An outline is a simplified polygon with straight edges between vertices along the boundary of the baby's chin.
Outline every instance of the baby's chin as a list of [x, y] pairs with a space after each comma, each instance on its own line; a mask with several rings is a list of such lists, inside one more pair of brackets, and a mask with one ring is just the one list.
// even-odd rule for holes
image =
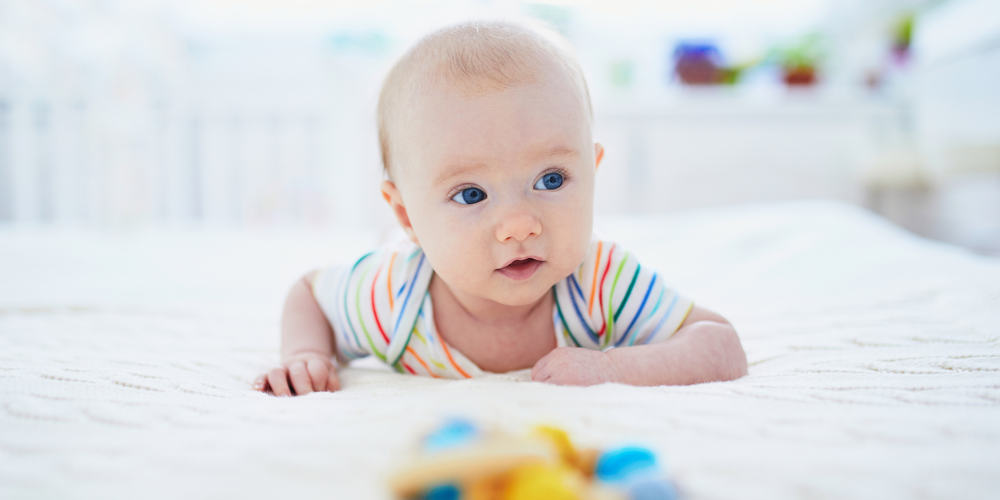
[[503, 283], [501, 286], [493, 287], [490, 299], [505, 306], [522, 306], [531, 305], [536, 303], [547, 295], [551, 293], [551, 289], [556, 283], [555, 281], [547, 280], [542, 277], [535, 277], [539, 278], [527, 283]]
[[505, 306], [513, 307], [526, 306], [535, 304], [546, 296], [550, 292], [548, 287], [544, 292], [540, 293], [522, 294], [498, 294], [494, 297], [490, 297], [491, 300]]

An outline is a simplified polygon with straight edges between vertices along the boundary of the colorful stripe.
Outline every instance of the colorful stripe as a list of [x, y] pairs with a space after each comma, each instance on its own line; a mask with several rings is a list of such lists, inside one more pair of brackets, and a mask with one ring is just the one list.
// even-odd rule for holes
[[[613, 309], [614, 293], [623, 269], [630, 255], [626, 252], [619, 265], [612, 283], [611, 290], [609, 296], [608, 311], [605, 320], [607, 322], [609, 317], [612, 320], [608, 324], [608, 328], [607, 335], [604, 336], [604, 342], [603, 346], [607, 346], [614, 333], [614, 320], [617, 319], [617, 315], [613, 313]], [[625, 299], [622, 303], [624, 304], [627, 300], [627, 293]]]
[[[572, 285], [571, 290], [576, 292], [581, 302], [585, 300], [582, 290], [578, 281], [575, 276], [571, 275], [569, 278]], [[570, 298], [573, 299], [573, 297]]]
[[441, 342], [441, 346], [442, 346], [447, 357], [452, 366], [465, 378], [473, 378], [456, 363], [449, 350], [445, 342]]
[[656, 282], [657, 274], [654, 273], [645, 293], [638, 309], [635, 315], [622, 335], [622, 336], [615, 345], [620, 346], [623, 341], [627, 338], [631, 328], [635, 325], [636, 321], [640, 316], [647, 302], [649, 296]]
[[595, 258], [594, 265], [593, 277], [591, 281], [590, 297], [588, 305], [588, 315], [592, 315], [593, 298], [594, 300], [595, 288], [601, 257], [602, 247], [602, 243], [598, 241], [597, 250], [597, 257]]
[[351, 317], [349, 312], [348, 293], [345, 291], [349, 288], [350, 278], [361, 263], [367, 258], [373, 255], [373, 252], [369, 252], [361, 257], [354, 263], [349, 272], [342, 281], [345, 289], [343, 305], [344, 305], [344, 323], [346, 323], [351, 332], [359, 352], [364, 350], [359, 337], [355, 328], [351, 321]]
[[389, 343], [389, 339], [385, 332], [379, 319], [375, 299], [375, 290], [378, 278], [382, 268], [380, 267], [377, 271], [373, 279], [370, 296], [370, 302], [374, 319], [379, 332], [387, 344]]
[[598, 332], [598, 336], [602, 336], [604, 334], [607, 327], [607, 319], [604, 315], [603, 294], [604, 296], [604, 284], [610, 269], [615, 248], [614, 243], [609, 250], [607, 262], [600, 282], [598, 295], [599, 297], [599, 307], [602, 317], [602, 325]]
[[640, 272], [641, 266], [637, 264], [636, 269], [624, 296], [620, 304], [613, 317], [613, 320], [616, 321], [627, 303], [634, 286], [636, 282]]
[[[666, 312], [661, 318], [654, 328], [642, 343], [647, 345], [658, 332], [662, 326], [666, 319], [670, 317], [670, 312], [673, 310], [679, 298], [680, 297], [675, 294], [671, 302], [668, 307]], [[658, 302], [657, 306], [660, 304]], [[634, 343], [634, 337], [633, 340]]]
[[572, 304], [580, 323], [584, 328], [587, 335], [593, 342], [597, 343], [599, 342], [599, 338], [590, 326], [589, 322], [585, 316], [584, 316], [575, 300], [571, 300], [571, 305]]
[[384, 354], [376, 347], [366, 326], [363, 317], [360, 304], [361, 302], [361, 289], [362, 285], [366, 280], [367, 276], [370, 271], [370, 266], [367, 266], [363, 272], [361, 277], [358, 281], [355, 293], [355, 306], [356, 314], [362, 330], [373, 353], [382, 361], [386, 361]]
[[389, 265], [387, 275], [387, 294], [389, 302], [390, 311], [394, 310], [394, 303], [392, 289], [392, 273], [395, 260], [399, 252], [393, 252]]
[[555, 287], [553, 287], [553, 291], [554, 301], [557, 309], [557, 313], [563, 327], [569, 337], [577, 347], [581, 347], [580, 342], [572, 334], [564, 316], [558, 298]]
[[[425, 260], [425, 256], [421, 251], [419, 260], [415, 270], [409, 280], [409, 284], [405, 298], [398, 314], [394, 316], [393, 332], [391, 341], [387, 349], [387, 355], [395, 357], [391, 362], [393, 364], [401, 359], [412, 337], [413, 327], [416, 325], [419, 313], [419, 309], [412, 314], [412, 318], [407, 316], [408, 307], [410, 307], [410, 299], [413, 293], [414, 288], [419, 280], [421, 282], [423, 277], [421, 272], [424, 268]], [[427, 278], [426, 283], [420, 283], [424, 292], [423, 296], [420, 300], [420, 308], [429, 296], [428, 284], [431, 278]], [[406, 326], [404, 330], [406, 337], [397, 340], [396, 335], [400, 325], [405, 323]]]
[[[416, 270], [409, 280], [409, 287], [406, 293], [406, 296], [403, 302], [402, 309], [397, 317], [403, 317], [408, 306], [413, 289], [424, 263], [424, 257], [422, 254]], [[393, 325], [393, 331], [392, 336], [395, 337], [399, 324], [398, 322]]]
[[434, 378], [440, 378], [439, 376], [433, 373], [421, 357], [411, 347], [407, 346], [406, 351], [414, 357], [423, 367], [428, 374]]
[[428, 361], [443, 372], [447, 372], [447, 366], [435, 359], [435, 350], [434, 348], [436, 344], [434, 340], [434, 336], [430, 335], [426, 336], [422, 334], [418, 326], [414, 325], [413, 334], [419, 339], [423, 341], [430, 349], [428, 356]]

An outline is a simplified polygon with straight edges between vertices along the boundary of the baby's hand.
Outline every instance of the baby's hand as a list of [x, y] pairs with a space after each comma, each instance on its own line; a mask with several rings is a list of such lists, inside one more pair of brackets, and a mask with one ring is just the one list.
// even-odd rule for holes
[[616, 374], [611, 361], [604, 352], [589, 349], [573, 347], [558, 347], [539, 360], [534, 366], [531, 373], [532, 380], [562, 385], [577, 385], [586, 386], [616, 381]]
[[291, 356], [282, 362], [283, 366], [275, 368], [257, 378], [254, 384], [254, 389], [264, 392], [271, 392], [278, 396], [303, 395], [316, 391], [328, 391], [332, 392], [340, 389], [340, 385], [335, 368], [328, 357], [315, 353], [303, 353]]

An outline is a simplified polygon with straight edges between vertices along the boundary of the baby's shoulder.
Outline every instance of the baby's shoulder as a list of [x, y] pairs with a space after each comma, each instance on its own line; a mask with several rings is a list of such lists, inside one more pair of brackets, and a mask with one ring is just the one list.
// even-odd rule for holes
[[408, 240], [401, 240], [387, 243], [375, 248], [358, 259], [353, 266], [352, 274], [363, 273], [367, 274], [374, 280], [380, 276], [389, 283], [400, 284], [413, 278], [417, 275], [431, 272], [430, 266], [421, 248]]
[[654, 269], [642, 264], [640, 260], [632, 250], [613, 240], [596, 237], [591, 240], [583, 260], [576, 270], [555, 285], [556, 297], [577, 297], [586, 302], [589, 310], [591, 301], [589, 299], [595, 290], [608, 286], [615, 290], [620, 283], [623, 288], [630, 289], [641, 281], [653, 280], [656, 273]]
[[329, 265], [330, 268], [337, 268], [343, 272], [358, 273], [368, 269], [391, 265], [395, 272], [397, 264], [417, 260], [423, 256], [422, 249], [407, 239], [389, 241], [365, 251], [339, 259]]
[[583, 260], [578, 268], [578, 275], [582, 276], [587, 270], [601, 272], [607, 267], [622, 266], [628, 261], [634, 261], [635, 257], [633, 253], [616, 241], [594, 236], [589, 244]]
[[417, 283], [416, 279], [430, 273], [430, 267], [420, 247], [407, 240], [392, 241], [346, 259], [337, 260], [318, 272], [313, 283], [314, 290], [321, 289], [333, 290], [338, 288], [340, 292], [347, 290], [359, 293], [364, 289], [376, 294], [385, 293], [389, 302], [393, 302], [401, 287]]

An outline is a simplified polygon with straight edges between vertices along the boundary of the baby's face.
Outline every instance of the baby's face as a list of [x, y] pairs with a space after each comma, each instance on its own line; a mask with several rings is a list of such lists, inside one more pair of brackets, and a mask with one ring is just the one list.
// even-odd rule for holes
[[570, 77], [554, 70], [537, 78], [538, 82], [518, 85], [504, 90], [469, 95], [458, 88], [443, 86], [422, 91], [400, 129], [394, 175], [416, 243], [421, 246], [438, 276], [460, 297], [484, 299], [507, 305], [525, 305], [534, 303], [581, 264], [592, 233], [595, 157], [600, 158], [600, 146], [593, 142], [584, 101]]

